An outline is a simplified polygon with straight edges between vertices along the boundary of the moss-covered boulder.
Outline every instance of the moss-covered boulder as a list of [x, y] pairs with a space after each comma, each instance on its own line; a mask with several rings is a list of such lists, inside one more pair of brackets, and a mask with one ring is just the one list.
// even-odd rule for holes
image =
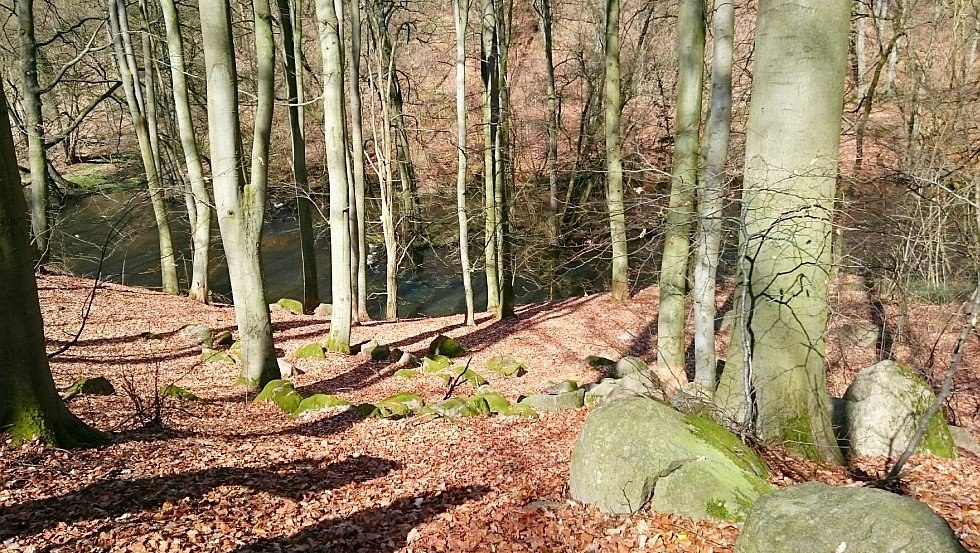
[[323, 346], [318, 343], [307, 343], [297, 348], [294, 352], [294, 357], [297, 359], [325, 359], [325, 352]]
[[314, 309], [313, 314], [315, 317], [323, 319], [330, 319], [332, 316], [332, 304], [321, 303]]
[[419, 416], [440, 416], [450, 418], [459, 418], [486, 415], [490, 415], [490, 409], [485, 399], [481, 398], [472, 397], [470, 398], [450, 398], [425, 407], [418, 412]]
[[99, 395], [103, 396], [115, 394], [115, 388], [107, 378], [100, 376], [89, 378], [79, 378], [66, 390], [64, 399], [67, 400], [79, 395]]
[[297, 392], [290, 380], [271, 380], [256, 397], [254, 402], [270, 401], [274, 403], [284, 412], [291, 415], [296, 412], [303, 399], [302, 395]]
[[529, 396], [520, 400], [519, 404], [530, 406], [536, 411], [541, 412], [555, 412], [582, 407], [584, 404], [585, 389], [576, 389], [571, 391], [557, 394], [538, 394]]
[[569, 486], [573, 498], [611, 513], [632, 513], [649, 503], [655, 510], [700, 519], [738, 521], [743, 520], [758, 497], [772, 491], [773, 487], [766, 481], [767, 469], [761, 459], [728, 430], [703, 417], [682, 414], [664, 403], [647, 397], [636, 396], [618, 400], [597, 408], [589, 414], [572, 455]]
[[476, 394], [472, 397], [485, 401], [491, 413], [500, 413], [510, 408], [513, 404], [501, 393], [493, 391], [485, 391]]
[[302, 414], [312, 412], [330, 409], [349, 408], [351, 403], [338, 396], [330, 394], [315, 394], [315, 395], [305, 398], [299, 403], [295, 411], [292, 413], [294, 417], [298, 417]]
[[175, 384], [169, 384], [160, 388], [159, 393], [160, 397], [165, 398], [171, 398], [183, 401], [188, 401], [203, 402], [204, 400], [195, 394]]
[[476, 387], [483, 386], [488, 384], [487, 380], [481, 375], [472, 369], [460, 366], [458, 367], [454, 367], [449, 369], [450, 380], [454, 378], [462, 382], [466, 382]]
[[780, 490], [760, 499], [751, 510], [736, 542], [734, 553], [792, 553], [813, 552], [880, 553], [966, 553], [964, 549], [945, 520], [923, 503], [879, 489], [830, 486], [819, 482], [809, 482]]
[[[886, 360], [861, 370], [849, 387], [844, 397], [844, 416], [849, 456], [854, 457], [868, 455], [894, 458], [900, 455], [908, 445], [919, 421], [936, 397], [931, 388], [912, 370], [894, 361]], [[956, 449], [943, 413], [940, 409], [929, 422], [928, 430], [916, 451], [948, 458], [956, 457]]]
[[467, 350], [456, 340], [444, 335], [437, 335], [432, 341], [429, 346], [428, 352], [430, 357], [437, 355], [442, 355], [451, 358], [458, 357], [464, 355]]
[[517, 403], [519, 404], [512, 404], [502, 409], [497, 413], [501, 416], [510, 417], [528, 418], [535, 419], [539, 417], [537, 411], [530, 405]]
[[212, 329], [204, 325], [196, 324], [190, 324], [185, 327], [183, 333], [193, 338], [196, 344], [208, 347], [213, 347], [213, 333]]
[[416, 394], [408, 392], [402, 392], [388, 397], [374, 404], [376, 412], [371, 415], [383, 418], [401, 418], [409, 416], [416, 413], [425, 406], [425, 402], [423, 398]]
[[500, 354], [491, 357], [486, 364], [487, 371], [504, 376], [513, 377], [520, 377], [527, 373], [527, 366], [522, 362], [506, 354]]
[[294, 299], [288, 298], [281, 298], [275, 303], [280, 307], [285, 310], [296, 315], [302, 315], [304, 312], [303, 304], [299, 301]]
[[432, 355], [422, 359], [421, 369], [423, 373], [430, 374], [446, 373], [452, 362], [447, 356], [441, 355]]
[[583, 361], [585, 365], [591, 368], [611, 367], [611, 366], [615, 365], [615, 361], [604, 357], [593, 355], [588, 355]]
[[391, 356], [391, 348], [387, 345], [381, 344], [371, 350], [370, 357], [372, 361], [388, 361]]

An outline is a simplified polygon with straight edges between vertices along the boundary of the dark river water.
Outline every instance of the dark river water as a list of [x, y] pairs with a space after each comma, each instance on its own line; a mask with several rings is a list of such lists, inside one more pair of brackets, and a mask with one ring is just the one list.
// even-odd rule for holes
[[[59, 212], [52, 242], [52, 258], [73, 273], [88, 276], [100, 274], [102, 279], [123, 284], [153, 288], [160, 288], [158, 240], [150, 205], [143, 194], [134, 197], [131, 192], [105, 196], [95, 195], [73, 199]], [[429, 248], [422, 252], [418, 266], [404, 268], [399, 275], [399, 317], [440, 316], [463, 313], [465, 306], [457, 252], [454, 248]], [[515, 280], [515, 300], [520, 304], [601, 291], [608, 288], [608, 262], [601, 254], [583, 256], [584, 262], [566, 258], [553, 270], [547, 270], [527, 251], [518, 250], [516, 257], [519, 266]], [[302, 279], [297, 220], [289, 213], [274, 213], [263, 229], [262, 256], [268, 301], [302, 297]], [[191, 268], [188, 227], [182, 205], [172, 204], [171, 218], [182, 286], [186, 286]], [[383, 309], [385, 284], [383, 248], [373, 246], [368, 276], [369, 310], [372, 317], [380, 317]], [[226, 300], [230, 297], [230, 286], [217, 227], [215, 222], [213, 255], [210, 273], [213, 294]], [[330, 303], [330, 266], [328, 232], [325, 225], [318, 223], [317, 256], [321, 301]], [[486, 280], [481, 269], [472, 272], [477, 311], [486, 306]], [[471, 258], [481, 267], [483, 252], [477, 243], [471, 246]], [[516, 235], [518, 245], [523, 241]]]

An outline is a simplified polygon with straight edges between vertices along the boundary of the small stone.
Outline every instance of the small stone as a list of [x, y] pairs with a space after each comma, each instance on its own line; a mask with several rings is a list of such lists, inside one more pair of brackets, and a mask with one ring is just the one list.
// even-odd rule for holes
[[352, 404], [336, 395], [316, 394], [302, 400], [294, 412], [292, 416], [297, 417], [305, 413], [330, 409], [347, 408]]
[[277, 405], [281, 410], [289, 414], [295, 413], [303, 399], [301, 395], [296, 391], [292, 383], [287, 380], [276, 380], [270, 381], [256, 397], [255, 402], [271, 401]]
[[213, 331], [208, 327], [203, 325], [193, 324], [187, 326], [185, 330], [186, 333], [194, 337], [195, 344], [208, 347], [212, 347], [213, 343]]
[[593, 355], [588, 355], [583, 361], [586, 366], [594, 368], [601, 367], [607, 367], [615, 365], [615, 361], [604, 357]]
[[619, 380], [615, 379], [607, 378], [596, 384], [589, 386], [584, 397], [584, 405], [590, 407], [595, 405], [600, 402], [614, 390], [619, 383]]
[[199, 402], [203, 401], [199, 396], [175, 384], [169, 384], [169, 385], [162, 387], [159, 392], [160, 397], [167, 398], [172, 398], [183, 401], [194, 401]]
[[221, 346], [229, 346], [234, 343], [234, 338], [232, 332], [229, 330], [225, 330], [220, 332], [219, 332], [213, 336], [212, 343], [214, 347]]
[[462, 356], [467, 350], [459, 342], [454, 339], [444, 335], [438, 335], [430, 344], [428, 351], [429, 355], [442, 355], [451, 358]]
[[967, 428], [956, 426], [948, 426], [954, 443], [958, 448], [968, 452], [980, 459], [980, 443]]
[[290, 378], [299, 373], [298, 372], [297, 369], [291, 364], [284, 359], [280, 358], [277, 358], [277, 364], [282, 378]]
[[615, 378], [623, 378], [632, 374], [644, 372], [648, 370], [648, 365], [640, 358], [632, 356], [625, 356], [615, 363], [612, 368], [609, 376]]
[[526, 405], [531, 407], [537, 411], [550, 412], [555, 412], [582, 407], [584, 404], [585, 389], [577, 389], [575, 390], [555, 395], [549, 394], [538, 394], [526, 397], [519, 402], [520, 405]]
[[299, 301], [294, 299], [286, 298], [282, 298], [277, 301], [277, 305], [281, 307], [287, 311], [296, 315], [301, 315], [304, 313], [303, 304]]
[[448, 357], [441, 355], [434, 355], [436, 356], [422, 358], [422, 372], [428, 374], [433, 374], [445, 372], [449, 367], [451, 363], [450, 359]]
[[419, 371], [412, 369], [406, 369], [395, 370], [394, 377], [399, 378], [405, 380], [409, 380], [416, 377], [420, 375]]
[[314, 309], [313, 314], [316, 318], [327, 319], [331, 318], [332, 314], [332, 304], [321, 303]]
[[99, 377], [85, 378], [78, 379], [66, 390], [65, 401], [78, 395], [96, 395], [105, 396], [115, 394], [115, 388], [107, 378], [100, 376]]
[[308, 343], [296, 349], [293, 355], [298, 359], [310, 358], [321, 359], [325, 358], [325, 353], [321, 344], [317, 343]]
[[380, 344], [373, 338], [360, 345], [360, 353], [370, 358], [375, 348], [379, 347]]
[[880, 342], [882, 330], [880, 325], [871, 322], [863, 321], [858, 321], [845, 324], [841, 327], [838, 334], [842, 342], [861, 348], [866, 348], [874, 346]]
[[501, 354], [491, 357], [486, 364], [486, 369], [490, 372], [510, 377], [520, 377], [527, 373], [526, 366], [521, 362], [506, 354]]
[[577, 382], [573, 380], [564, 380], [550, 385], [545, 392], [551, 395], [556, 395], [577, 390], [579, 387]]
[[227, 363], [233, 363], [235, 358], [223, 351], [208, 348], [204, 348], [200, 356], [201, 360], [206, 362]]
[[[399, 359], [393, 366], [398, 367], [409, 368], [418, 366], [420, 363], [419, 359], [414, 355], [409, 352], [400, 352]], [[398, 354], [398, 350], [395, 350], [394, 353]]]

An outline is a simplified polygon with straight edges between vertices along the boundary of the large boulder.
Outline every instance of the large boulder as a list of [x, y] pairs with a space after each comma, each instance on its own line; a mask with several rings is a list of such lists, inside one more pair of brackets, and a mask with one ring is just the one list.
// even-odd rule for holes
[[[894, 361], [886, 360], [861, 370], [849, 387], [845, 395], [844, 417], [847, 431], [849, 455], [853, 457], [869, 455], [876, 456], [897, 457], [903, 452], [912, 438], [919, 421], [936, 397], [931, 388], [910, 369]], [[916, 451], [948, 458], [955, 457], [956, 451], [948, 427], [941, 410], [929, 422], [927, 431]]]
[[728, 430], [703, 417], [682, 414], [664, 403], [647, 397], [636, 396], [618, 400], [595, 409], [588, 417], [572, 455], [569, 486], [572, 497], [579, 501], [597, 506], [603, 511], [615, 513], [632, 513], [649, 503], [655, 510], [700, 519], [742, 521], [758, 497], [774, 489], [765, 479], [768, 471], [761, 459]]
[[752, 509], [736, 542], [734, 553], [799, 553], [803, 552], [890, 553], [960, 553], [965, 551], [946, 521], [921, 502], [878, 489], [833, 487], [822, 483], [809, 482], [780, 490], [759, 500]]

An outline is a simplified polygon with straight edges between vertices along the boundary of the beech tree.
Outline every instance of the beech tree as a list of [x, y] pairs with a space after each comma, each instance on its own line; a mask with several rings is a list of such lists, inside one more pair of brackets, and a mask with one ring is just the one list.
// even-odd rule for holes
[[458, 161], [456, 186], [457, 202], [457, 211], [459, 231], [460, 261], [466, 308], [465, 321], [467, 325], [475, 325], [474, 303], [469, 252], [468, 223], [466, 204], [466, 189], [467, 159], [466, 144], [467, 133], [465, 64], [466, 60], [466, 33], [468, 20], [469, 0], [453, 0], [456, 41], [455, 75], [456, 79], [457, 145], [457, 155]]
[[622, 113], [622, 105], [620, 75], [620, 0], [606, 0], [605, 53], [605, 79], [604, 83], [607, 205], [609, 216], [610, 233], [612, 248], [611, 296], [614, 301], [626, 301], [629, 296], [629, 273], [624, 200], [620, 121]]
[[10, 435], [16, 443], [39, 440], [50, 446], [66, 448], [94, 444], [105, 440], [104, 435], [82, 422], [69, 411], [58, 394], [52, 377], [45, 348], [45, 339], [34, 271], [34, 257], [30, 247], [27, 207], [21, 185], [14, 144], [9, 122], [6, 95], [0, 86], [0, 315], [5, 323], [0, 326], [0, 377], [4, 384], [0, 388], [0, 431]]
[[184, 59], [181, 26], [174, 0], [161, 0], [161, 7], [166, 29], [166, 39], [169, 56], [171, 78], [177, 127], [185, 161], [186, 173], [189, 181], [193, 201], [188, 203], [189, 218], [191, 222], [193, 260], [191, 280], [188, 292], [189, 298], [205, 303], [210, 301], [209, 267], [211, 234], [212, 204], [204, 178], [204, 171], [194, 126], [186, 78], [187, 69]]
[[241, 133], [238, 116], [239, 110], [238, 81], [229, 0], [210, 0], [199, 4], [207, 79], [208, 118], [214, 193], [218, 222], [228, 266], [237, 323], [241, 342], [242, 368], [240, 382], [250, 388], [260, 388], [280, 375], [273, 345], [270, 317], [261, 267], [261, 241], [266, 199], [268, 152], [273, 103], [274, 48], [268, 0], [257, 0], [253, 3], [256, 39], [258, 102], [255, 112], [254, 139], [250, 182], [246, 182], [241, 156]]
[[705, 35], [704, 8], [702, 0], [680, 0], [678, 8], [678, 76], [674, 158], [660, 277], [660, 309], [658, 314], [657, 367], [668, 388], [687, 382], [684, 359], [688, 260], [690, 253], [690, 237], [694, 207], [694, 194], [698, 171], [699, 136], [701, 117]]
[[339, 24], [340, 16], [337, 11], [343, 4], [339, 2], [335, 5], [332, 0], [316, 0], [316, 12], [323, 67], [324, 129], [325, 134], [327, 169], [330, 189], [330, 214], [332, 309], [330, 334], [327, 342], [328, 350], [349, 354], [352, 318], [351, 243], [349, 213], [350, 204], [346, 158], [347, 137], [345, 130], [343, 48], [342, 31]]
[[735, 330], [716, 397], [722, 418], [769, 443], [781, 442], [811, 458], [840, 462], [841, 458], [829, 416], [824, 363], [828, 281], [831, 270], [832, 217], [837, 181], [844, 84], [847, 62], [850, 3], [846, 0], [762, 0], [759, 4], [753, 81], [746, 142], [740, 258], [741, 283], [736, 310], [741, 328]]

